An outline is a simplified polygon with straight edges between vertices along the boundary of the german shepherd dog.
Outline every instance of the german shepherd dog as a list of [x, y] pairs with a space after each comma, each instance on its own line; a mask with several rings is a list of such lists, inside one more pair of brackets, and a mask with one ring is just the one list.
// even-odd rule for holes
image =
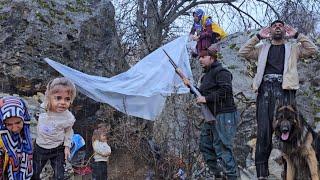
[[315, 180], [319, 180], [320, 174], [318, 166], [318, 161], [320, 153], [320, 138], [307, 123], [302, 116], [297, 110], [295, 106], [289, 105], [287, 106], [279, 106], [276, 110], [275, 116], [273, 122], [273, 126], [275, 134], [280, 140], [283, 154], [283, 158], [285, 162], [284, 174], [283, 175], [285, 180], [304, 180], [308, 179]]

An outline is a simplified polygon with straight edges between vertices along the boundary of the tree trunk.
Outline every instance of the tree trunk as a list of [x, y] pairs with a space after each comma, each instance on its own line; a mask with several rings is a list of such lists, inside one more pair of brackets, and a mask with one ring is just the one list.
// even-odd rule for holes
[[158, 9], [158, 0], [138, 0], [137, 22], [137, 24], [138, 30], [141, 35], [141, 40], [143, 51], [143, 56], [148, 54], [153, 51], [157, 48], [160, 47], [163, 39], [162, 32], [163, 27], [162, 26], [161, 21], [162, 17], [159, 16]]

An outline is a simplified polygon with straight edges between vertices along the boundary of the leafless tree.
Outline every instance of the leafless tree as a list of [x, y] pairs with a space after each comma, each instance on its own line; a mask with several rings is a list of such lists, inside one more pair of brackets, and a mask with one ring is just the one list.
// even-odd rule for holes
[[228, 3], [235, 2], [235, 0], [215, 0], [217, 1], [201, 0], [200, 1], [192, 0], [193, 1], [187, 0], [138, 0], [137, 21], [137, 26], [148, 51], [148, 53], [159, 47], [165, 38], [168, 33], [170, 25], [180, 16], [186, 14], [189, 10], [198, 5], [205, 4], [215, 4]]
[[276, 19], [283, 19], [290, 24], [298, 28], [301, 32], [310, 33], [315, 30], [314, 24], [320, 19], [318, 18], [320, 4], [318, 0], [309, 1], [305, 0], [244, 0], [240, 1], [232, 0], [137, 0], [133, 1], [125, 0], [114, 0], [114, 3], [118, 10], [116, 19], [118, 23], [119, 34], [122, 39], [125, 55], [134, 56], [140, 58], [148, 54], [160, 46], [168, 39], [175, 36], [182, 31], [186, 31], [186, 23], [190, 26], [192, 18], [190, 16], [193, 9], [197, 7], [203, 7], [215, 16], [215, 19], [221, 23], [229, 22], [227, 28], [232, 31], [238, 31], [257, 28], [268, 25], [272, 21]]
[[295, 27], [301, 32], [308, 34], [313, 33], [315, 29], [316, 22], [319, 21], [319, 6], [320, 2], [318, 0], [310, 1], [303, 0], [291, 1], [287, 0], [283, 5], [280, 10], [281, 16], [280, 18], [284, 20], [288, 23]]
[[[196, 6], [204, 4], [219, 4], [235, 2], [237, 0], [169, 0], [138, 0], [131, 2], [123, 0], [115, 2], [119, 7], [123, 8], [122, 16], [117, 18], [121, 21], [120, 25], [122, 29], [127, 30], [126, 28], [128, 24], [133, 25], [136, 29], [131, 33], [135, 33], [135, 35], [125, 34], [126, 37], [130, 36], [134, 38], [134, 46], [138, 45], [140, 49], [143, 49], [143, 56], [151, 52], [160, 46], [166, 39], [170, 33], [171, 28], [174, 21], [178, 19], [181, 15], [185, 15], [189, 13], [190, 10]], [[131, 19], [134, 12], [135, 12], [135, 19]], [[131, 46], [130, 48], [139, 48]]]

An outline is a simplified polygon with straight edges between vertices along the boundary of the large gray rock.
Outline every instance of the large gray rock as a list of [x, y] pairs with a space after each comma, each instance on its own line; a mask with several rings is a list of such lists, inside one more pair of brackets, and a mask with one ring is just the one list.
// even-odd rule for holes
[[36, 1], [25, 1], [16, 0], [12, 1], [2, 1], [0, 12], [0, 47], [1, 51], [0, 56], [0, 80], [4, 92], [11, 92], [32, 95], [39, 91], [43, 91], [48, 80], [59, 74], [56, 72], [43, 61], [43, 57], [49, 57], [71, 67], [86, 73], [96, 75], [109, 77], [124, 71], [129, 67], [124, 58], [116, 31], [114, 17], [114, 8], [110, 1], [90, 1], [90, 4], [83, 1], [44, 1], [40, 0]]
[[[41, 0], [33, 1], [25, 1], [15, 0], [13, 1], [2, 1], [0, 4], [0, 47], [1, 51], [0, 56], [0, 81], [2, 89], [0, 91], [6, 93], [32, 96], [40, 92], [44, 93], [48, 81], [59, 75], [56, 71], [44, 62], [43, 58], [48, 57], [85, 73], [100, 76], [109, 77], [120, 73], [130, 68], [124, 58], [115, 26], [114, 15], [114, 7], [110, 1], [99, 0], [90, 2], [74, 0], [68, 1], [45, 1]], [[72, 109], [77, 119], [76, 128], [83, 129], [80, 125], [89, 124], [85, 121], [91, 118], [100, 107], [100, 104], [90, 99], [85, 97], [79, 93], [73, 105]]]
[[[44, 93], [48, 81], [60, 75], [43, 61], [43, 58], [47, 57], [85, 73], [99, 76], [110, 77], [127, 70], [129, 66], [124, 57], [116, 30], [114, 16], [115, 11], [112, 3], [108, 0], [81, 1], [77, 0], [63, 1], [45, 0], [1, 0], [0, 6], [0, 93], [17, 94], [33, 102], [32, 96], [36, 95], [40, 92]], [[100, 108], [100, 104], [78, 93], [78, 95], [71, 109], [75, 115], [77, 120], [74, 127], [76, 133], [81, 133], [88, 143], [86, 149], [92, 149], [90, 144], [94, 120], [98, 118], [95, 115]], [[41, 108], [37, 105], [42, 102], [43, 98], [38, 98], [36, 103], [30, 103], [31, 113], [38, 113]], [[34, 122], [32, 132], [34, 138], [36, 124]], [[114, 118], [108, 116], [109, 120]], [[101, 114], [102, 117], [107, 115]]]

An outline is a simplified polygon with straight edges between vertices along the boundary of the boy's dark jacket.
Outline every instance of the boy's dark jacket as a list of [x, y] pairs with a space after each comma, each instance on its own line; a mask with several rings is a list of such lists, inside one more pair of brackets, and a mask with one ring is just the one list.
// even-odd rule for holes
[[232, 76], [231, 72], [226, 69], [222, 67], [222, 64], [216, 61], [210, 66], [210, 68], [205, 70], [205, 75], [203, 76], [201, 80], [201, 84], [199, 90], [202, 95], [206, 98], [207, 103], [206, 103], [209, 108], [213, 114], [214, 115], [220, 114], [221, 113], [225, 113], [232, 112], [236, 111], [236, 108], [233, 97], [232, 82]]

